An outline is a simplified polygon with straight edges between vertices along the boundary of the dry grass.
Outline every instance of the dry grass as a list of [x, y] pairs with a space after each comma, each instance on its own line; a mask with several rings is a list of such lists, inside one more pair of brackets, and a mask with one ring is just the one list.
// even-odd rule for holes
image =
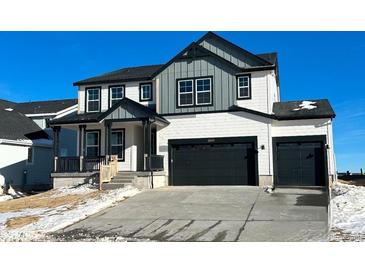
[[13, 229], [20, 228], [27, 225], [38, 221], [40, 217], [36, 216], [24, 216], [22, 217], [18, 217], [9, 219], [5, 224], [7, 228]]
[[25, 197], [8, 201], [0, 202], [0, 213], [16, 211], [32, 208], [55, 208], [61, 206], [68, 205], [72, 208], [80, 204], [85, 203], [89, 199], [98, 197], [101, 193], [97, 191], [81, 195], [72, 194], [63, 196], [53, 197], [51, 196], [57, 193], [57, 190], [52, 190], [39, 194]]

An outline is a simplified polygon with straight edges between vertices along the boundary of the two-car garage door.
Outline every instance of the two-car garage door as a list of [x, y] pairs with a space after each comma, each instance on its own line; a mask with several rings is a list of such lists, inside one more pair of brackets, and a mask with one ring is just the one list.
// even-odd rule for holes
[[210, 139], [195, 139], [175, 141], [170, 143], [170, 178], [172, 185], [255, 185], [257, 172], [256, 163], [256, 152], [254, 139], [240, 138], [214, 138]]

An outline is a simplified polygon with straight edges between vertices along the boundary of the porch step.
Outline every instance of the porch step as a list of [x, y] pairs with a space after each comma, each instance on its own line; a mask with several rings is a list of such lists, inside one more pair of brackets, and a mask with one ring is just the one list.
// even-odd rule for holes
[[126, 187], [126, 186], [133, 185], [130, 183], [115, 183], [111, 182], [109, 183], [105, 183], [102, 185], [102, 189], [105, 190], [113, 190]]
[[112, 183], [133, 183], [135, 178], [134, 177], [130, 178], [119, 177], [115, 177], [112, 179]]

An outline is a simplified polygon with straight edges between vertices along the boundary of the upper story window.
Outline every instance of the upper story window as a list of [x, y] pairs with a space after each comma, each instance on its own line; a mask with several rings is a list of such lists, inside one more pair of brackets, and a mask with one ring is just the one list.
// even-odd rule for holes
[[193, 97], [193, 80], [191, 79], [187, 80], [178, 80], [178, 106], [191, 106], [194, 104]]
[[245, 75], [237, 77], [237, 99], [250, 99], [251, 97], [251, 79], [250, 75]]
[[177, 106], [180, 107], [197, 106], [212, 105], [212, 77], [203, 77], [201, 78], [197, 78], [177, 80]]
[[89, 112], [99, 112], [100, 110], [100, 90], [102, 90], [98, 87], [99, 88], [87, 88], [86, 91], [86, 107], [87, 107], [86, 111]]
[[152, 83], [144, 83], [140, 84], [140, 101], [151, 101], [152, 99]]
[[120, 100], [124, 98], [125, 94], [125, 87], [124, 85], [121, 85], [117, 86], [110, 86], [109, 89], [110, 107], [111, 107], [115, 104], [119, 102]]
[[211, 97], [212, 93], [211, 82], [211, 78], [204, 78], [200, 79], [196, 79], [196, 105], [207, 105], [212, 103], [212, 99]]

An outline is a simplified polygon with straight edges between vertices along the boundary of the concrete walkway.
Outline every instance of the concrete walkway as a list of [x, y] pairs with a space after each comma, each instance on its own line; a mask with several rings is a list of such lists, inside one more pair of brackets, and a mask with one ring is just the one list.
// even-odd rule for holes
[[103, 237], [124, 237], [129, 240], [156, 241], [321, 241], [326, 240], [327, 228], [327, 199], [326, 194], [318, 190], [288, 189], [277, 189], [273, 194], [265, 193], [261, 188], [246, 186], [210, 186], [206, 187], [169, 187], [146, 191], [124, 201], [117, 205], [58, 232], [54, 235], [57, 239], [66, 241], [91, 240]]

